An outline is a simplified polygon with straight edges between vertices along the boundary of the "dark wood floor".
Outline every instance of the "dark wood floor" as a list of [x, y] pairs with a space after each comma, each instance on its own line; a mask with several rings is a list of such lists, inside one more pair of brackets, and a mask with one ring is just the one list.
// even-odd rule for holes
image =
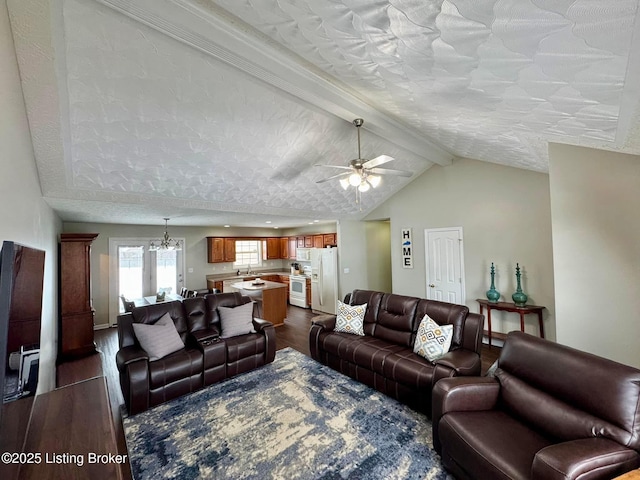
[[[117, 330], [113, 328], [95, 331], [95, 341], [102, 356], [103, 370], [107, 381], [110, 403], [115, 427], [119, 453], [127, 454], [126, 445], [122, 425], [122, 407], [124, 400], [120, 389], [118, 372], [115, 362], [115, 358], [118, 348]], [[276, 328], [276, 346], [277, 350], [290, 347], [306, 355], [310, 355], [308, 337], [312, 318], [316, 316], [310, 310], [289, 305], [287, 316], [284, 325]], [[483, 345], [481, 354], [482, 362], [483, 375], [498, 357], [501, 348]], [[131, 479], [131, 471], [127, 468], [122, 471], [125, 480]]]

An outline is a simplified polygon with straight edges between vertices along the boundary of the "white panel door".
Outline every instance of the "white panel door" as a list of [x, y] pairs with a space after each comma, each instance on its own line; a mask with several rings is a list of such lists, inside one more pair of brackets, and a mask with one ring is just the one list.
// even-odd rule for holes
[[426, 298], [430, 299], [459, 304], [465, 304], [464, 271], [462, 227], [457, 227], [442, 229], [425, 229], [425, 251], [427, 279], [427, 287]]

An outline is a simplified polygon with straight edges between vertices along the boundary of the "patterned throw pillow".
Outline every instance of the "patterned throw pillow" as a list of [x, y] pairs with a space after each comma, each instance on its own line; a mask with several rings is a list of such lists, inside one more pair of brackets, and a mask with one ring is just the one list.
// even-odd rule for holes
[[134, 332], [141, 346], [147, 352], [150, 361], [155, 361], [184, 348], [185, 346], [181, 338], [169, 313], [166, 313], [163, 317], [154, 324], [149, 324], [133, 323]]
[[430, 361], [433, 362], [444, 355], [448, 352], [452, 341], [453, 333], [453, 325], [439, 325], [425, 314], [418, 329], [413, 352], [424, 357]]
[[334, 331], [347, 333], [364, 336], [364, 332], [363, 328], [364, 322], [364, 317], [366, 310], [367, 304], [359, 305], [349, 305], [338, 300], [337, 305], [337, 316]]

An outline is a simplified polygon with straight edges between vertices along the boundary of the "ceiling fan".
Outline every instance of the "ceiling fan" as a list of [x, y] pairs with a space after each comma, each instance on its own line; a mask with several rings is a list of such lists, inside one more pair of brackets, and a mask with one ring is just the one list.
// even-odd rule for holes
[[411, 177], [414, 173], [406, 171], [383, 168], [379, 168], [379, 166], [395, 159], [387, 155], [381, 155], [369, 160], [361, 158], [360, 129], [364, 122], [363, 118], [357, 118], [352, 122], [357, 129], [358, 153], [358, 158], [351, 160], [349, 166], [344, 166], [317, 164], [316, 166], [321, 166], [342, 169], [347, 171], [340, 173], [318, 181], [315, 183], [323, 183], [335, 179], [339, 179], [341, 185], [345, 190], [350, 186], [356, 187], [356, 203], [359, 203], [359, 193], [368, 191], [371, 187], [375, 188], [380, 184], [381, 180], [380, 175], [393, 175], [407, 177]]

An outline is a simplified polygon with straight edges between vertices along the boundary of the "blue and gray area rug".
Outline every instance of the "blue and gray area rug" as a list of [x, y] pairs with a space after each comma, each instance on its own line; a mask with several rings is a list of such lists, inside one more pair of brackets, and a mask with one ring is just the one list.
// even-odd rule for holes
[[449, 479], [432, 447], [431, 424], [427, 418], [396, 401], [317, 362], [294, 350], [288, 348], [278, 352], [273, 363], [123, 420], [125, 433], [133, 475], [136, 480], [157, 479], [341, 479]]

